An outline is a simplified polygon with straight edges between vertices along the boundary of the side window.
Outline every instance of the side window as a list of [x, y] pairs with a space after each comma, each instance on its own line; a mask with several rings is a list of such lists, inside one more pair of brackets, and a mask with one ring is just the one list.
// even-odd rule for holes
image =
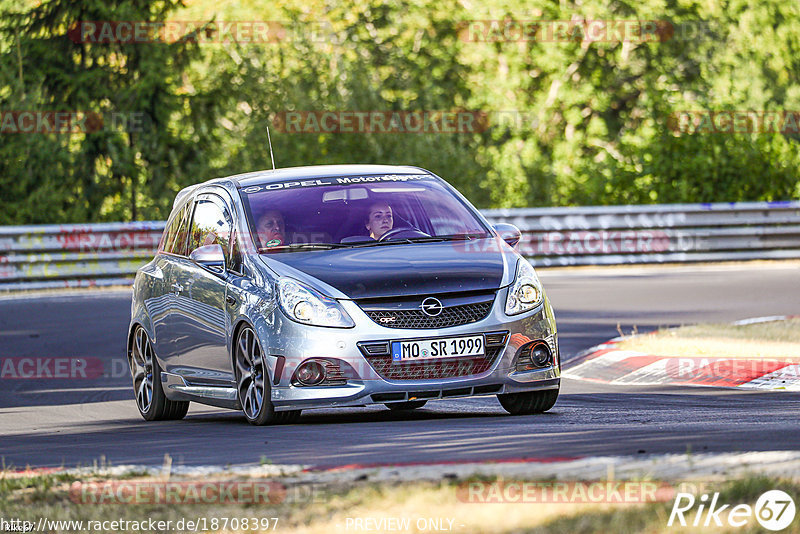
[[159, 250], [170, 253], [179, 254], [183, 253], [182, 247], [185, 243], [186, 231], [186, 223], [189, 205], [186, 205], [177, 212], [166, 228], [162, 240]]
[[158, 246], [158, 251], [160, 252], [165, 251], [172, 236], [175, 230], [176, 222], [180, 217], [180, 213], [174, 213], [172, 218], [167, 221]]
[[188, 224], [191, 213], [191, 203], [188, 203], [184, 208], [181, 215], [179, 227], [173, 244], [170, 251], [174, 254], [179, 255], [186, 255], [186, 246], [188, 230]]
[[200, 198], [196, 204], [190, 230], [189, 243], [187, 254], [202, 246], [213, 244], [220, 244], [227, 255], [229, 251], [231, 228], [225, 213], [221, 207], [212, 200]]

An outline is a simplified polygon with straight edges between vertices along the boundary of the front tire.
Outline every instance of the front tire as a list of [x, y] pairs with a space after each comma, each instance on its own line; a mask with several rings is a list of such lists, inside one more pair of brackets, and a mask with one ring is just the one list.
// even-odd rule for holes
[[238, 333], [234, 347], [234, 355], [237, 390], [237, 396], [243, 412], [248, 422], [257, 426], [271, 424], [296, 422], [300, 415], [301, 410], [293, 410], [276, 412], [270, 400], [271, 396], [271, 390], [266, 362], [255, 332], [250, 326], [245, 326]]
[[539, 414], [545, 412], [554, 406], [559, 394], [559, 389], [548, 390], [518, 393], [497, 395], [499, 402], [506, 411], [512, 415], [522, 415]]
[[179, 420], [185, 416], [189, 408], [189, 401], [172, 401], [165, 396], [160, 378], [161, 370], [149, 337], [143, 327], [138, 326], [134, 333], [133, 344], [129, 358], [129, 364], [132, 376], [134, 393], [139, 411], [143, 418], [148, 421], [165, 420]]

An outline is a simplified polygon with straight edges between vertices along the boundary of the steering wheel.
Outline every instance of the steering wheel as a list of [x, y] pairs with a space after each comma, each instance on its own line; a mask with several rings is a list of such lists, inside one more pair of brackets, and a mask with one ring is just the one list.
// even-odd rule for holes
[[398, 235], [402, 233], [408, 233], [413, 234], [405, 237], [430, 237], [430, 235], [418, 229], [410, 227], [399, 227], [388, 231], [379, 238], [378, 241], [381, 242]]

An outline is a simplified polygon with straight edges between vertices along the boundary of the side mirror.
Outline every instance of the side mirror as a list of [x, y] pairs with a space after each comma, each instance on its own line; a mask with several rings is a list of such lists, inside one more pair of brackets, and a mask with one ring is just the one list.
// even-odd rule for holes
[[223, 248], [220, 244], [212, 244], [199, 247], [190, 253], [190, 259], [204, 267], [215, 272], [222, 273], [225, 271], [225, 260]]
[[503, 240], [512, 247], [515, 247], [522, 238], [521, 231], [514, 225], [506, 223], [499, 223], [494, 225], [494, 229]]

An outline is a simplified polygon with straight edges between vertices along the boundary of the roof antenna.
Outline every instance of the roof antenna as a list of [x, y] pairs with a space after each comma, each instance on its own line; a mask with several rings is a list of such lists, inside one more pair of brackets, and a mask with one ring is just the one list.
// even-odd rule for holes
[[269, 146], [270, 154], [273, 170], [275, 170], [275, 166], [273, 154], [273, 150], [272, 148], [270, 134], [269, 127], [267, 124], [266, 131], [267, 129], [268, 142]]

